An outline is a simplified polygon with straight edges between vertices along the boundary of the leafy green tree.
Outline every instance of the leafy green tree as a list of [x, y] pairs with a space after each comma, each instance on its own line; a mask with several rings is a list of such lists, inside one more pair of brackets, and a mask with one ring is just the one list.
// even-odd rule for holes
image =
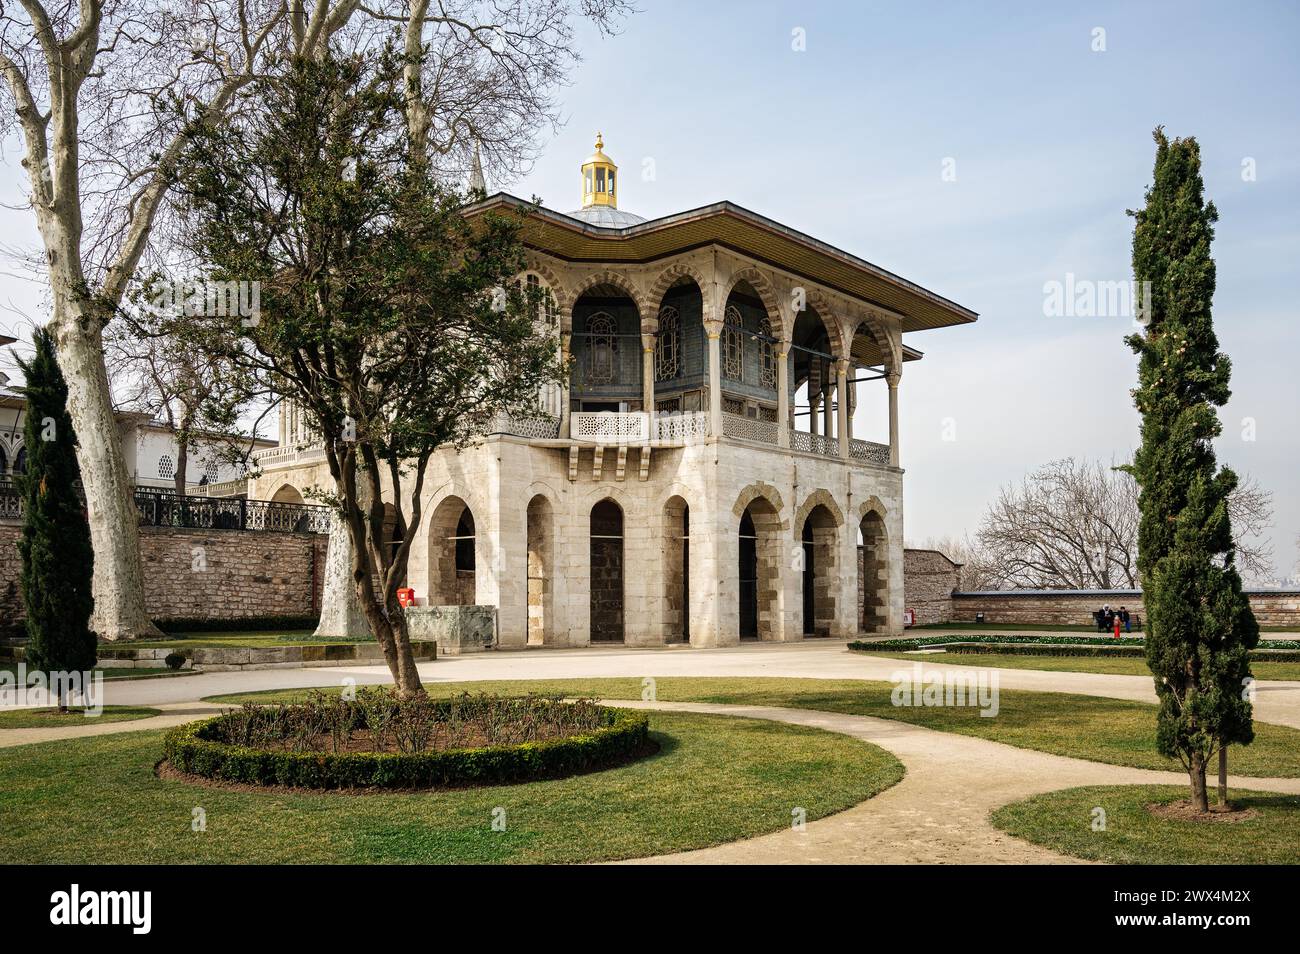
[[[363, 612], [403, 695], [421, 691], [405, 618], [395, 594], [406, 578], [409, 548], [420, 528], [426, 467], [438, 448], [459, 446], [484, 433], [497, 412], [534, 408], [540, 385], [560, 374], [555, 341], [534, 322], [543, 295], [516, 280], [526, 265], [518, 217], [486, 216], [472, 224], [461, 214], [466, 197], [438, 183], [422, 148], [413, 148], [406, 117], [405, 59], [386, 52], [294, 60], [283, 75], [259, 82], [260, 112], [244, 126], [200, 127], [182, 164], [178, 192], [191, 228], [192, 250], [214, 280], [259, 282], [261, 314], [255, 319], [203, 314], [173, 326], [198, 348], [229, 362], [245, 380], [239, 391], [269, 393], [296, 404], [319, 435], [352, 545], [352, 577]], [[385, 535], [385, 503], [391, 507], [392, 537]]]
[[[46, 672], [86, 672], [92, 670], [97, 660], [97, 640], [89, 625], [93, 602], [91, 586], [93, 563], [89, 526], [77, 488], [79, 477], [74, 429], [66, 407], [68, 388], [56, 362], [54, 336], [43, 328], [34, 333], [35, 355], [28, 361], [18, 360], [26, 381], [23, 391], [27, 401], [24, 436], [27, 458], [26, 472], [16, 477], [25, 505], [19, 549], [22, 564], [20, 582], [26, 614], [26, 661], [31, 668]], [[66, 683], [57, 682], [59, 711], [67, 711]]]
[[1194, 138], [1171, 140], [1157, 127], [1154, 178], [1142, 210], [1134, 212], [1133, 265], [1140, 292], [1144, 333], [1129, 336], [1128, 343], [1140, 357], [1138, 386], [1132, 393], [1142, 420], [1142, 442], [1130, 469], [1140, 486], [1138, 560], [1148, 614], [1146, 652], [1159, 698], [1157, 744], [1160, 753], [1179, 759], [1189, 773], [1192, 802], [1201, 811], [1208, 810], [1206, 768], [1217, 751], [1221, 759], [1220, 799], [1225, 799], [1226, 747], [1229, 743], [1248, 744], [1252, 739], [1249, 652], [1258, 642], [1258, 628], [1234, 564], [1234, 545], [1228, 500], [1239, 480], [1231, 469], [1218, 467], [1212, 441], [1222, 430], [1216, 409], [1229, 399], [1230, 360], [1219, 349], [1210, 311], [1217, 273], [1210, 251], [1218, 211], [1203, 199], [1199, 146]]

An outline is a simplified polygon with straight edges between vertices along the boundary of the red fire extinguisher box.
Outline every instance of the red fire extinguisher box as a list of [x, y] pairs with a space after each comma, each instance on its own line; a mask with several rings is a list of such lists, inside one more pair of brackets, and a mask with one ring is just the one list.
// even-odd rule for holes
[[413, 588], [407, 587], [397, 589], [396, 593], [399, 604], [404, 608], [415, 604], [415, 594]]

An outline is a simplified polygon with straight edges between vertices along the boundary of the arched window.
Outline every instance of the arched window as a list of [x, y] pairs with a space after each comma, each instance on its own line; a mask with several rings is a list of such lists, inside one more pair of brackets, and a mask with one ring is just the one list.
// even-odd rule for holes
[[557, 323], [557, 315], [553, 295], [548, 287], [537, 274], [529, 272], [524, 275], [524, 289], [530, 298], [540, 292], [541, 300], [539, 304], [533, 307], [532, 316], [534, 323], [553, 330]]
[[8, 473], [8, 458], [2, 445], [0, 447], [0, 478], [2, 478]]
[[615, 381], [618, 349], [617, 326], [615, 319], [609, 313], [599, 312], [587, 318], [586, 369], [586, 383], [595, 385], [610, 384]]
[[27, 452], [25, 446], [19, 450], [14, 462], [12, 472], [15, 474], [25, 474], [27, 469]]
[[680, 316], [677, 309], [671, 306], [665, 306], [659, 312], [659, 329], [655, 347], [655, 378], [659, 381], [665, 381], [677, 378], [681, 371], [681, 352], [682, 348]]
[[728, 305], [724, 313], [724, 323], [721, 344], [722, 374], [724, 378], [735, 381], [742, 381], [743, 356], [743, 317], [739, 309], [733, 305]]
[[760, 384], [766, 388], [773, 389], [777, 388], [777, 372], [775, 344], [770, 340], [773, 336], [770, 321], [765, 315], [759, 325]]

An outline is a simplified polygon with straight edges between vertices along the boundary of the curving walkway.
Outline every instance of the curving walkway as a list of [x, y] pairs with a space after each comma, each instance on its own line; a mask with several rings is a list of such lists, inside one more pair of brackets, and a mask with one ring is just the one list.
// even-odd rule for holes
[[[1166, 784], [1186, 785], [1186, 775], [1109, 765], [1021, 749], [1002, 744], [881, 719], [784, 708], [708, 704], [619, 702], [621, 706], [730, 715], [766, 719], [838, 732], [878, 745], [895, 755], [905, 766], [907, 775], [897, 785], [845, 811], [807, 824], [803, 833], [789, 830], [700, 850], [641, 859], [629, 863], [680, 864], [964, 864], [1087, 863], [1006, 835], [992, 826], [988, 816], [997, 807], [1041, 793], [1085, 785]], [[1300, 795], [1300, 779], [1271, 779], [1230, 776], [1231, 786]]]
[[[1004, 744], [883, 719], [777, 707], [618, 700], [619, 706], [761, 718], [838, 732], [872, 743], [894, 754], [905, 765], [907, 776], [894, 787], [844, 812], [809, 823], [801, 833], [790, 830], [702, 850], [644, 859], [640, 863], [883, 863], [1080, 863], [1076, 860], [1007, 836], [990, 825], [989, 813], [1004, 804], [1049, 791], [1085, 785], [1186, 784], [1183, 774], [1121, 767], [1016, 748]], [[790, 650], [762, 648], [695, 652], [607, 651], [493, 654], [420, 667], [428, 681], [628, 675], [805, 676], [816, 678], [887, 678], [899, 661], [851, 655], [836, 643]], [[0, 730], [0, 748], [37, 742], [164, 728], [220, 711], [221, 706], [190, 699], [163, 701], [155, 697], [164, 689], [197, 695], [264, 688], [335, 684], [348, 676], [362, 683], [387, 681], [387, 671], [368, 667], [361, 669], [280, 670], [187, 677], [172, 687], [164, 679], [110, 687], [109, 703], [154, 705], [162, 715], [128, 722], [75, 725], [57, 728]], [[1139, 677], [1003, 670], [1005, 688], [1033, 688], [1142, 699], [1150, 692], [1149, 680]], [[1232, 786], [1300, 795], [1300, 779], [1232, 778]], [[1296, 688], [1280, 683], [1283, 706], [1270, 705], [1268, 721], [1287, 723]]]
[[[910, 667], [912, 661], [870, 656], [847, 651], [843, 640], [820, 639], [787, 643], [752, 644], [716, 649], [623, 647], [503, 651], [446, 658], [418, 665], [422, 677], [427, 683], [461, 681], [666, 676], [766, 676], [887, 681], [892, 673]], [[272, 689], [338, 685], [347, 677], [359, 685], [391, 683], [389, 672], [383, 665], [208, 673], [172, 679], [112, 680], [103, 685], [107, 704], [161, 707], [168, 704], [194, 702], [213, 695]], [[1098, 696], [1155, 703], [1151, 677], [998, 668], [1000, 687]], [[1300, 728], [1300, 681], [1268, 681], [1259, 683], [1254, 717], [1261, 721]], [[970, 673], [973, 667], [937, 664], [918, 656], [925, 669]]]

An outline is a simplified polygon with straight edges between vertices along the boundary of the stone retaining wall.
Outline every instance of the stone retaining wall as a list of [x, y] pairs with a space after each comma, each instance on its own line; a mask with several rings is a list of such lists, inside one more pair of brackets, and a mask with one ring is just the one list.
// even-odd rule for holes
[[[120, 648], [101, 645], [97, 665], [99, 669], [166, 669], [166, 656], [182, 652], [187, 658], [181, 669], [197, 668], [206, 671], [224, 671], [357, 665], [383, 665], [384, 657], [378, 643], [338, 643], [298, 646], [268, 647]], [[411, 643], [415, 659], [421, 661], [437, 659], [438, 650], [436, 641], [412, 638]], [[0, 646], [0, 662], [17, 663], [25, 659], [25, 648], [20, 646]]]
[[954, 591], [959, 590], [961, 565], [953, 562], [944, 554], [935, 550], [906, 549], [904, 553], [904, 565], [905, 609], [913, 609], [916, 615], [915, 626], [944, 622], [952, 619], [953, 605], [952, 600]]
[[[1091, 613], [1108, 603], [1113, 609], [1122, 606], [1145, 619], [1146, 614], [1140, 590], [1055, 591], [1027, 590], [1023, 591], [990, 591], [952, 594], [950, 620], [960, 622], [974, 622], [977, 613], [983, 612], [985, 623], [1010, 625], [1023, 624], [1086, 624], [1091, 622]], [[1300, 591], [1250, 590], [1247, 595], [1260, 626], [1300, 627]]]
[[[217, 531], [174, 528], [140, 527], [146, 607], [153, 619], [206, 619], [225, 620], [277, 616], [311, 616], [319, 613], [327, 538], [324, 534]], [[25, 615], [19, 585], [20, 562], [17, 545], [22, 529], [15, 525], [0, 525], [0, 629], [16, 628]]]

